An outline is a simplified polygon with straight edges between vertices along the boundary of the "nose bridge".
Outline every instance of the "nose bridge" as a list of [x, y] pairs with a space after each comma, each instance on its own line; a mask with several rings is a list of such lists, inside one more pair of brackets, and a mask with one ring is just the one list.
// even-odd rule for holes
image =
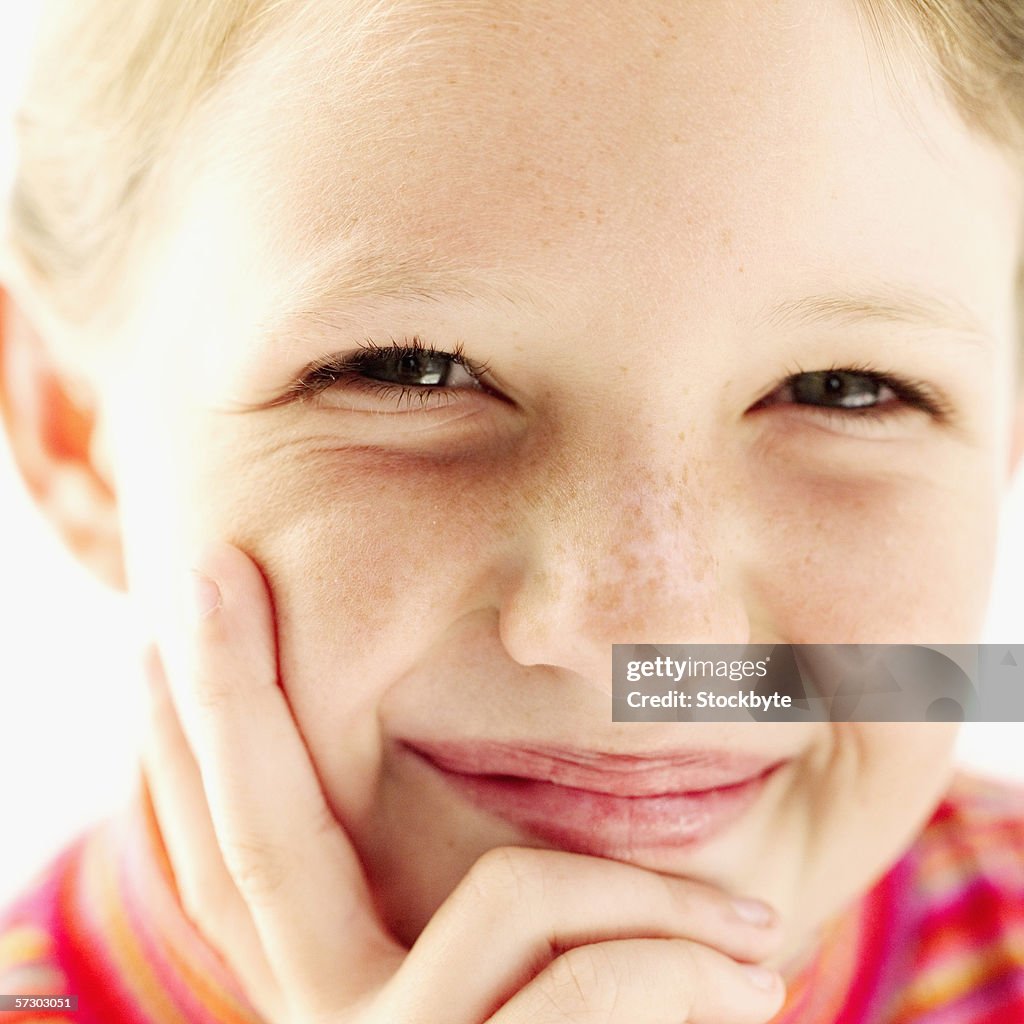
[[707, 486], [707, 466], [680, 440], [676, 450], [634, 435], [605, 443], [605, 451], [590, 442], [586, 450], [564, 446], [546, 463], [547, 471], [530, 483], [525, 526], [532, 539], [517, 591], [503, 608], [503, 638], [512, 656], [526, 664], [560, 664], [586, 671], [585, 664], [610, 665], [611, 643], [730, 642], [736, 635], [735, 609], [727, 624], [721, 607], [720, 564], [716, 549], [715, 497]]

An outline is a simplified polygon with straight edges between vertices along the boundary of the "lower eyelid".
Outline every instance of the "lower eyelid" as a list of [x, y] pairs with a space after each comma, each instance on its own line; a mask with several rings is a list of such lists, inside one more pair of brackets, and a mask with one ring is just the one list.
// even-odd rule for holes
[[853, 413], [812, 406], [792, 404], [783, 406], [781, 415], [793, 423], [798, 431], [804, 428], [820, 431], [836, 439], [887, 441], [897, 441], [917, 437], [922, 427], [930, 425], [926, 413], [904, 404], [895, 406], [891, 411], [883, 412], [866, 411]]

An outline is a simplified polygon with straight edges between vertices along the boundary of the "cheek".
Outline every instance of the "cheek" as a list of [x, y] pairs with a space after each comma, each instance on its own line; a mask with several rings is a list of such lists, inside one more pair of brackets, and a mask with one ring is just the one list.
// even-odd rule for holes
[[384, 461], [378, 453], [361, 456], [330, 452], [293, 459], [288, 470], [293, 499], [253, 508], [246, 524], [236, 531], [236, 539], [262, 566], [273, 595], [279, 634], [281, 672], [286, 692], [323, 778], [329, 780], [334, 801], [347, 818], [370, 812], [373, 798], [367, 783], [377, 775], [381, 756], [378, 711], [387, 691], [418, 665], [429, 663], [456, 621], [486, 603], [495, 565], [507, 536], [507, 496], [466, 465], [404, 458]]
[[295, 640], [304, 629], [307, 641], [317, 638], [333, 650], [344, 649], [347, 659], [396, 656], [442, 622], [460, 593], [479, 596], [479, 569], [483, 550], [495, 550], [492, 542], [506, 534], [508, 498], [488, 491], [464, 465], [402, 458], [384, 462], [378, 454], [358, 456], [319, 453], [290, 467], [293, 499], [253, 526], [248, 546], [265, 570], [274, 592], [281, 630]]
[[993, 466], [975, 452], [952, 465], [936, 467], [933, 455], [924, 477], [919, 467], [902, 467], [889, 474], [848, 473], [844, 476], [780, 474], [781, 484], [766, 482], [755, 492], [758, 545], [749, 557], [748, 568], [755, 592], [771, 613], [779, 634], [790, 642], [977, 643], [982, 628], [994, 561], [998, 521], [999, 480]]
[[274, 604], [282, 681], [296, 718], [335, 803], [348, 819], [370, 808], [379, 762], [378, 707], [386, 691], [418, 663], [426, 662], [458, 617], [488, 604], [503, 546], [510, 536], [510, 494], [485, 460], [418, 459], [373, 452], [354, 454], [308, 435], [282, 444], [283, 430], [235, 429], [235, 421], [189, 416], [174, 408], [125, 409], [116, 460], [119, 503], [130, 592], [140, 620], [152, 635], [171, 646], [179, 642], [175, 593], [190, 552], [203, 540], [223, 539], [245, 550], [264, 571]]

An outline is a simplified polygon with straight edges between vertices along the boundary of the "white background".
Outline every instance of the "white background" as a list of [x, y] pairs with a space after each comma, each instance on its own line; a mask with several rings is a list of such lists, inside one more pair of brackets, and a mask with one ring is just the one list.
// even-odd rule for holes
[[[142, 688], [123, 600], [92, 581], [71, 560], [34, 508], [15, 474], [6, 447], [0, 443], [0, 625], [4, 666], [0, 679], [0, 907], [76, 831], [119, 804], [133, 782], [142, 717]], [[982, 640], [989, 642], [1024, 642], [1021, 617], [1024, 606], [1024, 489], [1020, 476], [1003, 509], [1003, 531], [989, 620]], [[0, 187], [6, 190], [11, 162], [10, 114], [23, 72], [30, 29], [28, 13], [13, 13], [14, 0], [0, 0]], [[1024, 725], [1015, 724], [973, 724], [963, 728], [959, 749], [961, 760], [989, 773], [1024, 779], [1024, 760], [1020, 748]]]

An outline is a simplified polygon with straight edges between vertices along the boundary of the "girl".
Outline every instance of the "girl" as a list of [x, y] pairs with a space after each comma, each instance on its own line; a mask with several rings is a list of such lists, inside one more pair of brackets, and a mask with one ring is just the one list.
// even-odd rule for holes
[[[1024, 794], [953, 773], [951, 723], [611, 723], [611, 643], [977, 642], [991, 579], [998, 507], [1024, 438], [1016, 378], [1024, 190], [1024, 17], [1014, 0], [811, 0], [613, 3], [390, 0], [77, 0], [53, 10], [21, 119], [21, 162], [10, 205], [3, 317], [3, 410], [13, 452], [42, 509], [91, 568], [130, 593], [149, 636], [152, 721], [137, 802], [71, 846], [3, 916], [4, 993], [77, 996], [22, 1005], [9, 1020], [407, 1024], [870, 1022], [988, 1024], [1024, 1019]], [[724, 788], [754, 793], [734, 819], [715, 810]]]

